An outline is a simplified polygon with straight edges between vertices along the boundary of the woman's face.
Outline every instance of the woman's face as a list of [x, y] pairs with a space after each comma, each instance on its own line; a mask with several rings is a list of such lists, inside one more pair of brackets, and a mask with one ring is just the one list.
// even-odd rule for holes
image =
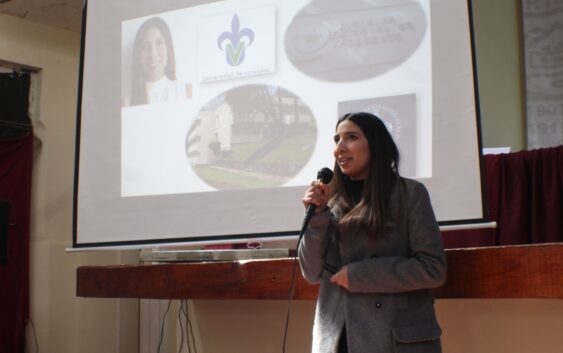
[[167, 54], [168, 56], [166, 42], [162, 34], [158, 28], [154, 27], [150, 27], [145, 33], [141, 42], [140, 61], [146, 81], [156, 81], [164, 77], [166, 66], [168, 61]]
[[357, 180], [366, 179], [369, 173], [370, 153], [369, 144], [364, 134], [359, 126], [350, 120], [345, 120], [337, 126], [336, 133], [334, 137], [335, 142], [334, 157], [343, 174], [348, 176], [353, 180]]

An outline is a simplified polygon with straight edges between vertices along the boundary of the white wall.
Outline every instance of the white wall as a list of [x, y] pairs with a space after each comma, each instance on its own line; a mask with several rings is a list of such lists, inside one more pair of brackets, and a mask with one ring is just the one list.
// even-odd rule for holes
[[[476, 300], [467, 300], [449, 299], [437, 301], [437, 313], [443, 329], [443, 352], [451, 353], [561, 353], [560, 337], [563, 324], [563, 300], [514, 299]], [[286, 301], [196, 301], [195, 306], [200, 334], [201, 353], [254, 352], [281, 352], [283, 329], [287, 305]], [[293, 308], [287, 347], [287, 352], [298, 353], [310, 352], [310, 335], [315, 302], [311, 301], [296, 301]]]
[[525, 131], [524, 81], [523, 72], [523, 60], [521, 49], [519, 4], [521, 0], [472, 0], [473, 4], [478, 76], [478, 82], [481, 110], [482, 135], [484, 147], [511, 147], [512, 151], [518, 151], [526, 148]]
[[563, 326], [563, 300], [515, 299], [465, 300], [450, 300], [437, 300], [437, 312], [444, 331], [443, 338], [443, 352], [448, 353], [557, 353], [562, 352], [561, 339], [561, 330]]
[[10, 16], [0, 15], [0, 60], [37, 68], [40, 79], [39, 110], [33, 130], [41, 141], [40, 147], [36, 149], [32, 185], [30, 263], [31, 273], [31, 317], [35, 325], [40, 351], [62, 353], [85, 352], [136, 352], [136, 320], [128, 327], [123, 327], [118, 319], [124, 314], [123, 323], [138, 313], [136, 301], [80, 299], [75, 297], [76, 267], [87, 264], [109, 264], [127, 261], [129, 254], [118, 252], [68, 254], [64, 251], [71, 244], [72, 230], [72, 207], [76, 108], [80, 38], [79, 34], [33, 23]]

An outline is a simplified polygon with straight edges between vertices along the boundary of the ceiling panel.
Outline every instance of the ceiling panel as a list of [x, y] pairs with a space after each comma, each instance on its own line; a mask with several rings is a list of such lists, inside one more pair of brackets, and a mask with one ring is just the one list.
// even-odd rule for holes
[[83, 0], [10, 0], [3, 2], [0, 0], [0, 13], [11, 15], [30, 21], [69, 30], [76, 32], [80, 32], [81, 28], [81, 24]]

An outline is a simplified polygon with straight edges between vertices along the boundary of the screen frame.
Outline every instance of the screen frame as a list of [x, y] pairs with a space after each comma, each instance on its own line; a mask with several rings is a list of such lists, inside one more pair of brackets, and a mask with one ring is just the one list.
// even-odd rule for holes
[[[180, 237], [134, 240], [107, 241], [93, 242], [78, 242], [78, 199], [80, 178], [79, 173], [80, 160], [82, 95], [83, 91], [86, 31], [88, 15], [88, 0], [83, 3], [78, 87], [77, 106], [74, 183], [73, 202], [72, 248], [79, 249], [130, 248], [137, 249], [162, 245], [170, 246], [183, 245], [202, 245], [211, 244], [242, 243], [250, 241], [273, 241], [296, 240], [299, 234], [299, 224], [295, 224], [295, 230], [289, 231], [259, 233], [253, 234], [247, 233], [243, 234], [213, 235], [198, 237]], [[477, 218], [458, 220], [438, 221], [440, 226], [468, 225], [468, 228], [483, 228], [483, 224], [489, 221], [489, 212], [486, 185], [486, 179], [483, 172], [484, 168], [483, 147], [481, 127], [481, 116], [479, 98], [478, 76], [475, 37], [472, 0], [467, 0], [469, 31], [469, 39], [473, 80], [473, 89], [475, 108], [476, 132], [478, 151], [477, 151], [481, 191], [481, 210], [483, 217]]]

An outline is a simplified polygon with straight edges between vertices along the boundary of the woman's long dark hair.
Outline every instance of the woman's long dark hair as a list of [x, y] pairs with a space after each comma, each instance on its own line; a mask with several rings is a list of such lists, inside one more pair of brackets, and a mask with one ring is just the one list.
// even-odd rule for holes
[[141, 63], [140, 56], [142, 41], [149, 29], [154, 28], [158, 29], [162, 35], [165, 41], [167, 49], [167, 62], [165, 68], [165, 75], [171, 80], [176, 80], [175, 63], [175, 53], [170, 29], [164, 20], [158, 17], [155, 17], [148, 19], [142, 24], [137, 32], [134, 42], [133, 51], [132, 86], [131, 105], [147, 104], [146, 90], [145, 85], [146, 80]]
[[392, 188], [399, 177], [399, 151], [383, 121], [371, 113], [360, 112], [346, 114], [339, 119], [336, 126], [345, 121], [351, 121], [361, 129], [367, 140], [370, 152], [369, 172], [364, 184], [361, 199], [355, 206], [351, 197], [346, 190], [347, 177], [341, 171], [337, 161], [335, 161], [334, 174], [332, 185], [333, 194], [331, 198], [331, 205], [337, 205], [341, 210], [343, 215], [339, 224], [340, 230], [356, 230], [364, 227], [373, 235], [389, 222], [389, 200]]

